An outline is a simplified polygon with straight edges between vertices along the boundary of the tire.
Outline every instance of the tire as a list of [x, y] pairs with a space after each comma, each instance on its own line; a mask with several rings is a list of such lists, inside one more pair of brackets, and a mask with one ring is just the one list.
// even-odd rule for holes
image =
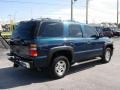
[[13, 65], [14, 69], [15, 68], [19, 67], [19, 65], [15, 63]]
[[69, 70], [70, 65], [67, 57], [63, 56], [59, 56], [55, 58], [54, 58], [52, 63], [50, 67], [49, 73], [52, 78], [59, 79], [65, 76], [66, 74]]
[[108, 47], [104, 50], [104, 53], [102, 57], [102, 63], [109, 63], [111, 59], [112, 53], [112, 49]]

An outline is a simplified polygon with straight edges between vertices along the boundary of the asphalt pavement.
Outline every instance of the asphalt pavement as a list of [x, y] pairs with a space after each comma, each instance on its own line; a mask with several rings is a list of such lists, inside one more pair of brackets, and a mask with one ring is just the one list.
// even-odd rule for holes
[[120, 90], [120, 38], [114, 38], [114, 44], [115, 48], [113, 56], [111, 62], [107, 64], [102, 64], [98, 61], [91, 62], [86, 64], [82, 64], [75, 66], [71, 68], [69, 73], [65, 77], [61, 79], [55, 80], [49, 78], [46, 73], [34, 71], [29, 70], [21, 67], [17, 68], [13, 68], [11, 62], [7, 60], [7, 58], [6, 54], [8, 51], [9, 50], [0, 49], [0, 90], [39, 90]]

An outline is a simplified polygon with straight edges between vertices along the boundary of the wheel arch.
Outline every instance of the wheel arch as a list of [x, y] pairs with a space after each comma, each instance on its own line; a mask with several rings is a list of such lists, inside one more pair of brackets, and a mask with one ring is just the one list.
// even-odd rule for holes
[[74, 62], [73, 61], [74, 56], [73, 55], [73, 48], [69, 46], [58, 46], [60, 47], [55, 47], [51, 49], [48, 56], [50, 56], [48, 58], [50, 62], [49, 61], [50, 65], [54, 57], [57, 57], [58, 55], [62, 55], [67, 57], [70, 63]]
[[114, 49], [113, 44], [107, 44], [104, 49], [105, 51], [106, 48], [110, 48], [112, 50], [112, 54], [113, 56], [113, 51]]

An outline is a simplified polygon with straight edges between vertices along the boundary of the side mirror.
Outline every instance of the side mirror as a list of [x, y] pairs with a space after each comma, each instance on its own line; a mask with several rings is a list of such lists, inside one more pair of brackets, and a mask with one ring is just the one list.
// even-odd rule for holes
[[104, 37], [103, 33], [99, 33], [99, 37]]
[[96, 39], [99, 39], [101, 37], [98, 35], [93, 35], [92, 37]]

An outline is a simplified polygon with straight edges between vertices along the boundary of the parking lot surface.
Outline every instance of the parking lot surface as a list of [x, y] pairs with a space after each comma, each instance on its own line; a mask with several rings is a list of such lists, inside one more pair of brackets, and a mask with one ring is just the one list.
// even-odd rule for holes
[[25, 69], [21, 67], [17, 68], [13, 68], [11, 62], [7, 60], [7, 58], [6, 54], [9, 50], [0, 49], [0, 90], [6, 89], [7, 90], [120, 90], [120, 40], [119, 38], [113, 38], [114, 44], [115, 51], [114, 49], [114, 54], [110, 63], [106, 64], [102, 64], [98, 61], [90, 62], [91, 63], [82, 64], [75, 66], [71, 68], [69, 73], [64, 78], [56, 80], [50, 79], [45, 73], [41, 72], [33, 71]]

